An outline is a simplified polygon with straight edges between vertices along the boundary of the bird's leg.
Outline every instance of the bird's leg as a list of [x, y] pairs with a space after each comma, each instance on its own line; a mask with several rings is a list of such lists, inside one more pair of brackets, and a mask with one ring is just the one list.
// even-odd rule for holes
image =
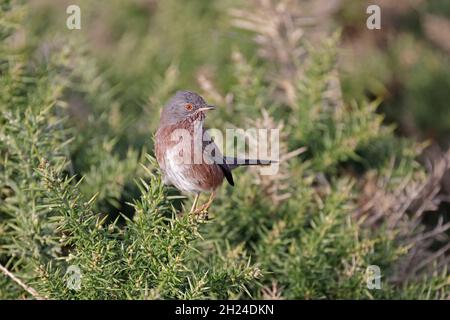
[[198, 202], [200, 194], [201, 193], [196, 193], [196, 194], [193, 204], [191, 208], [190, 213], [194, 213], [196, 210], [196, 209]]
[[207, 211], [211, 205], [214, 199], [216, 194], [215, 191], [212, 191], [210, 197], [208, 201], [205, 205], [203, 209], [203, 211]]
[[202, 213], [207, 214], [207, 211], [210, 207], [215, 197], [215, 191], [212, 191], [210, 196], [207, 202], [196, 210], [195, 212], [198, 213]]

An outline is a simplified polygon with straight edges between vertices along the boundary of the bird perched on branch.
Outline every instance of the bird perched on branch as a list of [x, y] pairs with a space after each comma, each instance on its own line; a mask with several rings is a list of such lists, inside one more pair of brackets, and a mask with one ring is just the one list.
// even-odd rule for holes
[[[196, 194], [190, 213], [207, 213], [215, 196], [216, 190], [222, 183], [225, 178], [231, 186], [235, 186], [231, 170], [242, 165], [269, 165], [275, 161], [240, 159], [223, 156], [217, 146], [207, 134], [203, 126], [207, 111], [216, 109], [215, 107], [207, 104], [201, 96], [195, 93], [187, 91], [178, 91], [166, 104], [162, 111], [158, 129], [155, 136], [155, 148], [156, 158], [163, 174], [164, 183], [175, 186], [179, 191]], [[210, 192], [209, 201], [197, 208], [200, 192]]]

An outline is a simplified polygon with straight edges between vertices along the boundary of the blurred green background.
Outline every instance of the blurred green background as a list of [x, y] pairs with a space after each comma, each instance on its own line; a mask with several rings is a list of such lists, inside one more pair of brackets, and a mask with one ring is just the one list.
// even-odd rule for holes
[[343, 58], [345, 69], [343, 87], [346, 97], [355, 97], [355, 95], [382, 96], [383, 100], [381, 111], [387, 115], [387, 121], [396, 123], [400, 134], [411, 136], [421, 140], [430, 139], [447, 148], [450, 140], [450, 107], [449, 103], [450, 83], [450, 19], [450, 2], [441, 0], [415, 1], [370, 1], [371, 4], [380, 4], [382, 15], [382, 29], [373, 31], [363, 28], [365, 1], [343, 1], [338, 21], [344, 28], [344, 37], [343, 46], [346, 51]]
[[[247, 57], [256, 54], [255, 45], [250, 36], [228, 28], [230, 17], [227, 10], [239, 5], [239, 0], [208, 1], [194, 0], [184, 1], [182, 7], [177, 0], [158, 1], [154, 0], [110, 1], [57, 1], [36, 0], [31, 2], [34, 8], [30, 24], [36, 36], [36, 46], [42, 45], [46, 38], [51, 44], [53, 35], [59, 35], [59, 40], [69, 42], [78, 37], [85, 39], [86, 50], [98, 60], [100, 67], [119, 102], [128, 115], [159, 107], [147, 103], [171, 65], [177, 66], [173, 89], [186, 88], [198, 90], [198, 75], [200, 71], [212, 76], [220, 91], [227, 92], [230, 88], [230, 59], [233, 46], [239, 48]], [[450, 139], [450, 108], [448, 103], [450, 86], [450, 20], [450, 2], [443, 0], [358, 1], [346, 0], [339, 1], [331, 0], [328, 5], [322, 4], [324, 11], [333, 9], [328, 18], [333, 21], [333, 26], [342, 28], [341, 75], [344, 96], [348, 101], [363, 96], [384, 98], [380, 110], [387, 115], [386, 121], [397, 124], [399, 134], [411, 136], [421, 140], [430, 139], [444, 147], [448, 146]], [[79, 4], [82, 10], [82, 30], [66, 30], [65, 25], [65, 9], [70, 4]], [[381, 6], [382, 30], [368, 30], [365, 26], [367, 15], [365, 9], [370, 4], [377, 4]], [[305, 16], [312, 14], [305, 9]]]
[[[143, 278], [146, 285], [161, 289], [161, 297], [179, 297], [358, 298], [442, 298], [448, 296], [448, 224], [448, 207], [443, 202], [450, 196], [450, 177], [443, 178], [446, 166], [439, 172], [414, 161], [422, 146], [430, 146], [423, 154], [423, 163], [441, 160], [450, 143], [450, 4], [448, 0], [381, 0], [373, 1], [335, 0], [274, 1], [264, 0], [112, 0], [16, 1], [0, 0], [5, 13], [0, 22], [6, 40], [0, 47], [0, 71], [6, 74], [0, 104], [5, 131], [0, 131], [0, 168], [9, 168], [2, 177], [0, 211], [2, 215], [1, 261], [58, 298], [136, 298]], [[160, 198], [178, 193], [174, 189], [160, 187], [154, 177], [152, 198], [135, 183], [149, 174], [142, 166], [146, 153], [153, 154], [153, 139], [162, 106], [177, 89], [197, 91], [219, 109], [206, 121], [209, 128], [246, 127], [282, 128], [282, 155], [288, 155], [279, 174], [271, 180], [257, 175], [254, 171], [239, 171], [239, 188], [222, 187], [212, 213], [218, 218], [199, 228], [204, 239], [194, 237], [197, 226], [180, 219], [156, 226], [167, 233], [155, 233], [152, 224], [160, 215], [171, 216], [168, 203], [180, 210], [191, 203], [189, 199]], [[80, 192], [83, 201], [97, 195], [91, 207], [80, 209], [79, 214], [94, 213], [112, 220], [122, 213], [138, 216], [137, 223], [120, 220], [130, 231], [116, 230], [118, 237], [126, 234], [123, 246], [109, 235], [109, 227], [98, 227], [98, 243], [87, 245], [92, 227], [86, 223], [80, 238], [69, 239], [74, 248], [59, 247], [60, 234], [53, 234], [52, 214], [67, 219], [63, 213], [42, 210], [51, 194], [35, 170], [45, 168], [41, 158], [50, 158], [50, 166], [79, 182], [68, 194]], [[95, 250], [103, 263], [87, 275], [91, 285], [85, 296], [66, 290], [60, 276], [61, 260], [72, 259], [90, 271], [91, 251]], [[373, 262], [383, 267], [390, 286], [383, 291], [371, 292], [365, 288], [364, 269]], [[182, 270], [168, 281], [163, 258], [149, 266], [149, 254], [139, 248], [154, 243], [171, 264]], [[74, 3], [81, 8], [81, 30], [66, 29], [66, 8]], [[367, 5], [378, 4], [381, 8], [381, 30], [366, 29]], [[3, 297], [16, 297], [23, 293], [5, 280]], [[35, 233], [28, 231], [31, 209], [40, 213]], [[164, 235], [168, 235], [186, 262], [173, 255]], [[49, 120], [42, 116], [44, 105], [57, 105]], [[414, 189], [426, 185], [441, 191], [422, 195]], [[184, 282], [186, 269], [199, 286]], [[31, 149], [29, 158], [16, 157], [27, 151]], [[60, 165], [58, 158], [66, 158], [68, 166]], [[64, 119], [56, 131], [53, 121]], [[418, 280], [408, 291], [409, 279]], [[118, 260], [126, 272], [114, 267]], [[429, 202], [439, 203], [439, 208], [430, 207]], [[427, 211], [443, 213], [428, 217]], [[194, 241], [195, 251], [185, 244]], [[29, 184], [40, 192], [29, 192]], [[50, 256], [41, 260], [41, 251]], [[105, 264], [109, 273], [102, 273]], [[188, 233], [194, 240], [184, 238]]]

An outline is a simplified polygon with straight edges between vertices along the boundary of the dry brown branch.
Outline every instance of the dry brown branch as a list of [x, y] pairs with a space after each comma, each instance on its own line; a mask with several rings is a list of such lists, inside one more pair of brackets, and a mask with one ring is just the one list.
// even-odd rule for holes
[[267, 286], [262, 288], [261, 290], [262, 294], [264, 300], [283, 300], [282, 294], [282, 290], [278, 285], [278, 284], [274, 279], [272, 282], [272, 286], [270, 287]]
[[[274, 69], [269, 76], [271, 82], [276, 84], [281, 94], [276, 95], [276, 99], [290, 106], [296, 106], [298, 102], [296, 84], [304, 78], [305, 62], [308, 56], [308, 51], [302, 42], [316, 43], [328, 37], [331, 29], [330, 23], [332, 14], [339, 8], [340, 0], [293, 1], [289, 0], [276, 1], [270, 0], [253, 0], [248, 2], [251, 7], [246, 9], [234, 9], [230, 11], [235, 27], [253, 32], [255, 34], [253, 39], [259, 48], [258, 53], [261, 58], [271, 62]], [[327, 90], [323, 97], [333, 106], [341, 106], [342, 98], [340, 81], [336, 70], [329, 75]]]
[[0, 263], [0, 271], [3, 273], [13, 281], [16, 283], [31, 295], [38, 300], [44, 300], [47, 298], [45, 298], [39, 294], [36, 290], [31, 287], [27, 285], [23, 282], [7, 269], [2, 265]]
[[[251, 123], [254, 128], [273, 129], [278, 129], [280, 134], [279, 141], [279, 168], [277, 173], [273, 175], [256, 175], [257, 179], [256, 183], [262, 186], [263, 191], [271, 200], [276, 205], [292, 196], [288, 189], [290, 189], [289, 178], [291, 177], [289, 167], [289, 160], [296, 157], [306, 151], [304, 147], [291, 151], [288, 150], [287, 143], [288, 136], [284, 128], [284, 123], [281, 121], [277, 123], [264, 108], [261, 117], [255, 120], [249, 119], [249, 123]], [[257, 144], [257, 140], [252, 140], [256, 137], [248, 136], [250, 145]], [[257, 171], [258, 169], [252, 167], [251, 171]]]
[[426, 178], [416, 176], [404, 178], [395, 190], [389, 190], [390, 176], [378, 178], [370, 174], [366, 176], [363, 188], [363, 196], [355, 216], [366, 228], [375, 228], [379, 225], [384, 224], [396, 239], [409, 249], [407, 253], [397, 266], [397, 270], [391, 280], [401, 282], [413, 277], [421, 276], [422, 272], [434, 263], [442, 267], [450, 265], [450, 259], [448, 255], [450, 247], [447, 243], [435, 251], [430, 249], [431, 245], [438, 243], [445, 243], [450, 240], [446, 232], [450, 229], [450, 223], [444, 224], [441, 218], [432, 230], [427, 231], [422, 221], [424, 214], [438, 210], [440, 203], [449, 199], [440, 195], [443, 178], [450, 167], [450, 150], [432, 162], [430, 172]]
[[437, 16], [435, 15], [429, 14], [424, 16], [423, 21], [424, 28], [425, 34], [430, 41], [432, 41], [435, 45], [439, 47], [448, 53], [450, 53], [450, 40], [449, 36], [450, 32], [450, 21], [446, 18]]
[[208, 101], [210, 101], [215, 104], [222, 106], [231, 106], [233, 99], [233, 95], [230, 93], [223, 95], [219, 92], [214, 83], [213, 75], [212, 71], [206, 68], [201, 68], [197, 74], [196, 79], [197, 77], [197, 82], [202, 90], [202, 96], [206, 97]]

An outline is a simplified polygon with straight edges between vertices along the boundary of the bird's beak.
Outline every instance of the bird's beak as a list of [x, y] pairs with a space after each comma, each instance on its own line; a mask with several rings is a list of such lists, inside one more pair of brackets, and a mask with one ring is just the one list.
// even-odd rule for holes
[[202, 111], [215, 110], [215, 106], [212, 106], [211, 105], [197, 109], [197, 111]]

